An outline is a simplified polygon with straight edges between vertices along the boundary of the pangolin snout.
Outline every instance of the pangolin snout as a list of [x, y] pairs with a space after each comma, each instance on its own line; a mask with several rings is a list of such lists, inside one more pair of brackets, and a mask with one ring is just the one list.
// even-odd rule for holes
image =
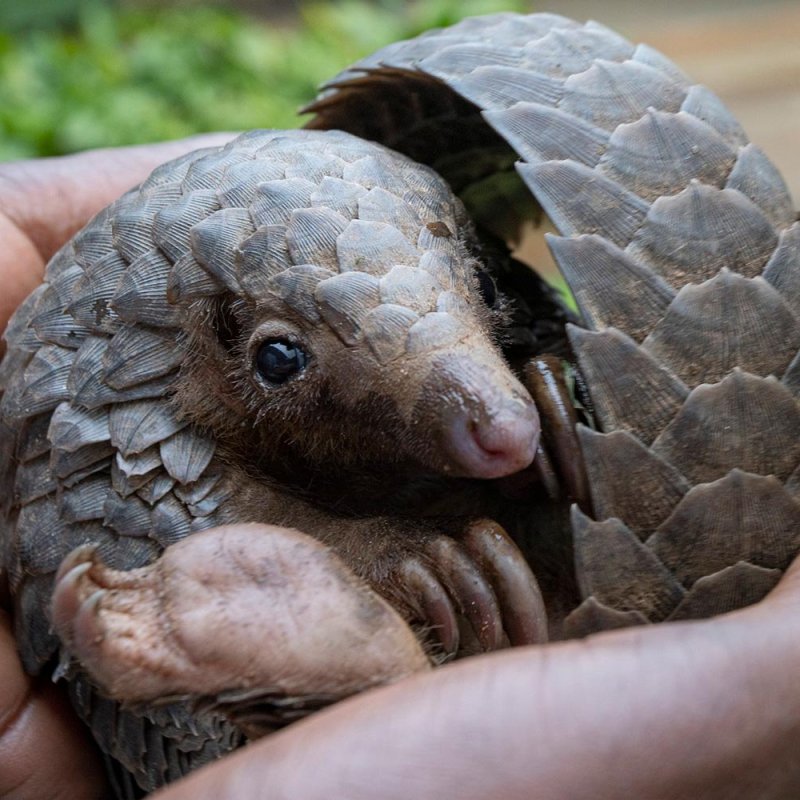
[[489, 343], [476, 337], [445, 353], [440, 353], [434, 360], [421, 388], [415, 410], [416, 426], [419, 435], [426, 436], [434, 448], [431, 459], [448, 475], [485, 479], [507, 476], [524, 469], [532, 463], [538, 446], [540, 430], [539, 416], [534, 402], [525, 388], [513, 374], [499, 352]]
[[475, 408], [465, 407], [455, 414], [445, 434], [444, 446], [459, 472], [470, 477], [488, 479], [511, 475], [529, 466], [535, 456], [540, 434], [539, 416], [532, 400], [522, 397], [512, 397], [499, 404], [479, 406]]

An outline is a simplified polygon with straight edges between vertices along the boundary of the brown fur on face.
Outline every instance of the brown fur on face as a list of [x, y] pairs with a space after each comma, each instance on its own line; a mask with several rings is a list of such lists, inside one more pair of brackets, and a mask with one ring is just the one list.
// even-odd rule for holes
[[[248, 209], [222, 210], [189, 231], [190, 253], [177, 262], [169, 285], [180, 286], [185, 274], [188, 294], [180, 295], [189, 350], [175, 387], [180, 413], [213, 436], [223, 457], [253, 474], [301, 489], [321, 480], [345, 483], [365, 474], [381, 481], [405, 473], [487, 478], [525, 467], [533, 455], [538, 426], [532, 401], [504, 361], [496, 343], [500, 303], [491, 311], [486, 304], [487, 280], [479, 281], [476, 238], [461, 203], [437, 175], [385, 150], [355, 160], [345, 146], [326, 167], [332, 174], [314, 177], [318, 188], [306, 197], [313, 183], [292, 177], [259, 184]], [[259, 376], [256, 364], [260, 344], [270, 340], [286, 341], [303, 350], [308, 359], [302, 372], [275, 387]], [[211, 293], [190, 269], [193, 260], [218, 282]], [[335, 138], [325, 141], [333, 153], [340, 145]], [[351, 199], [341, 202], [342, 186]]]
[[[259, 304], [231, 296], [195, 301], [192, 308], [189, 353], [182, 366], [175, 399], [185, 417], [214, 434], [222, 451], [257, 474], [303, 482], [315, 475], [338, 470], [348, 474], [372, 470], [374, 474], [394, 474], [410, 469], [449, 474], [451, 470], [435, 437], [437, 420], [430, 419], [436, 397], [451, 395], [455, 405], [463, 401], [464, 388], [446, 367], [449, 361], [457, 363], [459, 353], [470, 351], [473, 361], [477, 352], [502, 379], [507, 370], [495, 348], [492, 320], [476, 291], [474, 318], [463, 323], [465, 338], [454, 345], [435, 349], [381, 365], [364, 343], [347, 347], [325, 323], [311, 324], [278, 297], [267, 297]], [[257, 375], [254, 357], [259, 342], [266, 338], [286, 338], [301, 344], [311, 358], [305, 371], [282, 386], [268, 387]]]

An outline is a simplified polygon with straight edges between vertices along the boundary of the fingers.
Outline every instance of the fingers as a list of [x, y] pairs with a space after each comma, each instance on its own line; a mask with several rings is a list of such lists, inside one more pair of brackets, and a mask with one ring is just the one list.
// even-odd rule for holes
[[442, 798], [536, 800], [618, 800], [621, 796], [647, 800], [776, 800], [800, 796], [800, 691], [796, 679], [800, 656], [788, 659], [784, 643], [738, 617], [695, 623], [684, 623], [599, 635], [584, 643], [564, 643], [545, 648], [521, 648], [465, 661], [391, 687], [361, 695], [201, 771], [155, 796], [159, 800], [204, 800], [223, 796], [249, 800], [268, 796], [361, 800], [437, 800]]
[[785, 584], [784, 588], [788, 591], [791, 587], [791, 590], [800, 593], [800, 556], [797, 556], [786, 572], [781, 584]]
[[[0, 331], [4, 330], [11, 315], [24, 298], [41, 282], [45, 263], [32, 242], [13, 222], [0, 211], [0, 241], [2, 245], [0, 252], [0, 280], [4, 289], [0, 294]], [[0, 359], [4, 351], [4, 343], [0, 342]]]
[[71, 236], [95, 214], [123, 193], [141, 181], [158, 165], [195, 149], [224, 144], [235, 135], [230, 133], [214, 133], [174, 141], [129, 147], [100, 149], [62, 157], [12, 162], [0, 166], [0, 211], [31, 239], [42, 258], [46, 260]]
[[22, 671], [6, 615], [0, 613], [0, 797], [22, 800], [53, 800], [58, 799], [91, 800], [108, 797], [103, 768], [92, 744], [82, 726], [75, 719], [65, 700], [50, 684], [38, 685]]
[[777, 585], [767, 596], [764, 600], [754, 606], [743, 609], [736, 614], [763, 614], [765, 623], [774, 625], [777, 620], [782, 620], [779, 624], [786, 625], [788, 634], [789, 627], [800, 630], [800, 556], [797, 555]]

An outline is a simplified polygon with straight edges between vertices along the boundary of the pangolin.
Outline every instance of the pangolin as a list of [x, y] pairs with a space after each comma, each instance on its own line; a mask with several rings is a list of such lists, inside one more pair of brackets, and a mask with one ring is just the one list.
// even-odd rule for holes
[[[519, 551], [499, 526], [474, 520], [488, 510], [511, 529], [538, 571], [552, 554], [541, 535], [570, 513], [576, 589], [572, 614], [551, 613], [551, 633], [573, 636], [606, 627], [707, 615], [760, 598], [799, 548], [797, 352], [800, 347], [800, 231], [782, 178], [715, 97], [650, 48], [633, 45], [595, 22], [582, 25], [551, 14], [503, 14], [474, 19], [388, 47], [337, 77], [312, 107], [310, 131], [246, 133], [231, 144], [170, 162], [100, 215], [51, 261], [42, 286], [23, 304], [9, 325], [1, 385], [4, 560], [14, 595], [17, 638], [28, 670], [52, 670], [59, 655], [76, 704], [115, 766], [120, 796], [151, 789], [238, 744], [251, 721], [303, 713], [302, 693], [324, 703], [327, 686], [252, 685], [236, 673], [214, 693], [192, 675], [206, 705], [181, 701], [122, 708], [108, 694], [142, 701], [131, 686], [114, 694], [105, 644], [135, 642], [141, 626], [129, 624], [115, 642], [115, 625], [172, 596], [188, 613], [241, 573], [249, 543], [204, 529], [237, 520], [297, 527], [333, 548], [341, 560], [307, 574], [347, 585], [348, 613], [387, 625], [387, 646], [409, 649], [380, 681], [421, 667], [426, 661], [402, 636], [402, 624], [347, 569], [381, 592], [407, 618], [432, 628], [443, 652], [544, 640], [541, 595]], [[486, 232], [530, 211], [522, 201], [527, 189], [560, 233], [549, 245], [577, 300], [584, 326], [567, 325], [570, 354], [559, 337], [569, 313]], [[549, 486], [560, 477], [566, 499], [502, 502], [492, 479], [533, 471]], [[269, 571], [269, 543], [257, 541], [249, 576], [259, 587], [271, 580], [275, 603], [307, 587]], [[573, 364], [529, 358], [553, 346]], [[538, 414], [524, 381], [546, 410], [540, 446]], [[269, 605], [254, 603], [252, 615], [269, 617]], [[120, 646], [114, 654], [128, 667], [131, 655]], [[477, 216], [473, 226], [454, 190]]]

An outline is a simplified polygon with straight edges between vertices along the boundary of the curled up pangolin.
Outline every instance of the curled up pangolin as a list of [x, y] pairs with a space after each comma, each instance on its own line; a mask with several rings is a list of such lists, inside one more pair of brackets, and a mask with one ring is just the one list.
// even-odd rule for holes
[[[544, 640], [603, 628], [707, 615], [763, 597], [800, 546], [800, 408], [800, 229], [781, 177], [715, 97], [650, 48], [631, 44], [596, 23], [581, 25], [555, 15], [500, 15], [476, 19], [391, 46], [337, 77], [313, 106], [309, 131], [247, 133], [230, 144], [171, 161], [97, 217], [49, 263], [44, 284], [22, 305], [6, 331], [8, 351], [0, 372], [2, 555], [14, 598], [17, 639], [27, 670], [67, 676], [74, 702], [109, 758], [121, 797], [153, 789], [264, 730], [352, 692], [408, 674], [444, 656]], [[572, 326], [555, 296], [489, 235], [530, 212], [528, 191], [560, 232], [549, 244], [575, 295], [585, 327]], [[246, 521], [274, 524], [269, 537], [215, 526]], [[333, 609], [315, 605], [315, 586], [325, 588]], [[523, 553], [541, 579], [550, 621]]]

